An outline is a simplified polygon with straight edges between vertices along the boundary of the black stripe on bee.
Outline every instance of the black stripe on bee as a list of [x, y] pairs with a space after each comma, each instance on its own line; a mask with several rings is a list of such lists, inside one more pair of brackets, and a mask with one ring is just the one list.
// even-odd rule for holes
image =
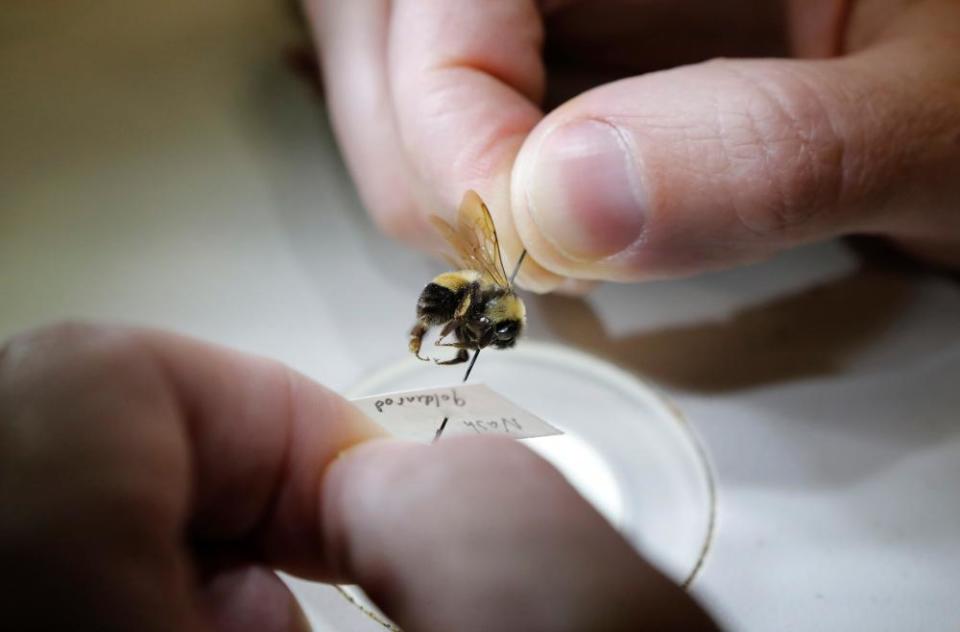
[[444, 286], [431, 282], [423, 289], [417, 304], [417, 316], [431, 323], [438, 324], [449, 321], [453, 316], [460, 302], [464, 289], [456, 292]]

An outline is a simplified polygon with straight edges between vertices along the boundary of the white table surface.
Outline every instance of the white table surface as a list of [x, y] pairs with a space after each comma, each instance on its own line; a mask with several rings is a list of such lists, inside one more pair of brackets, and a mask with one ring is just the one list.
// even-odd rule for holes
[[[339, 390], [406, 353], [404, 336], [419, 288], [440, 268], [432, 261], [386, 240], [371, 227], [344, 172], [316, 93], [288, 69], [283, 52], [305, 40], [285, 3], [264, 0], [150, 3], [113, 0], [66, 3], [7, 3], [0, 15], [0, 336], [67, 317], [157, 325], [277, 358]], [[561, 298], [530, 299], [531, 338], [580, 346], [644, 375], [669, 395], [703, 438], [719, 479], [718, 534], [693, 590], [731, 630], [957, 630], [960, 614], [954, 599], [960, 580], [960, 286], [945, 279], [867, 267], [841, 244], [806, 249], [751, 268], [677, 282], [604, 287], [583, 303]], [[380, 629], [324, 586], [304, 590], [318, 628], [343, 632]]]

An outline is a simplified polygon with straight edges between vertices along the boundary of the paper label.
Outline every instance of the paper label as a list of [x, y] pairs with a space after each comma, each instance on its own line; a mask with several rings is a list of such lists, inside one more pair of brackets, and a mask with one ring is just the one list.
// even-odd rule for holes
[[476, 383], [447, 387], [437, 387], [376, 395], [352, 400], [356, 407], [397, 437], [422, 442], [432, 441], [445, 416], [448, 420], [442, 436], [485, 434], [510, 436], [518, 439], [563, 434], [558, 429], [501, 396], [485, 385]]

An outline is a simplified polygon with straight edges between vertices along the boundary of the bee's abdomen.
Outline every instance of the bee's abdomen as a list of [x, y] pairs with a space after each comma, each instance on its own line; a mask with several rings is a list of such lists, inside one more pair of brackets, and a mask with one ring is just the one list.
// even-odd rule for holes
[[417, 315], [419, 319], [431, 324], [439, 324], [447, 322], [452, 318], [461, 298], [462, 291], [456, 291], [432, 281], [425, 287], [420, 296], [417, 305]]

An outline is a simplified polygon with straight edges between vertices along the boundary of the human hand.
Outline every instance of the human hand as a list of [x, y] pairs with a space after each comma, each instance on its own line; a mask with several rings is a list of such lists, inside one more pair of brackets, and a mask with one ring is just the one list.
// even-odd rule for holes
[[[791, 0], [788, 11], [767, 0], [733, 2], [624, 0], [385, 0], [357, 2], [306, 0], [322, 61], [330, 110], [339, 141], [365, 204], [387, 233], [421, 244], [433, 234], [423, 219], [432, 213], [452, 213], [465, 189], [476, 188], [492, 207], [508, 261], [515, 261], [523, 244], [534, 260], [523, 265], [521, 283], [545, 292], [571, 279], [631, 281], [688, 274], [753, 261], [799, 244], [855, 233], [887, 236], [915, 255], [960, 266], [960, 4], [954, 0]], [[606, 83], [543, 114], [544, 92], [571, 80], [597, 84], [612, 76], [628, 76], [720, 55], [793, 56], [797, 59], [716, 60]]]
[[0, 610], [12, 630], [306, 630], [302, 616], [274, 568], [311, 578], [360, 584], [407, 631], [713, 629], [709, 620], [687, 596], [648, 565], [547, 463], [513, 440], [487, 438], [449, 439], [432, 446], [408, 445], [382, 438], [382, 431], [342, 399], [281, 365], [165, 333], [86, 326], [66, 326], [22, 335], [0, 349]]

